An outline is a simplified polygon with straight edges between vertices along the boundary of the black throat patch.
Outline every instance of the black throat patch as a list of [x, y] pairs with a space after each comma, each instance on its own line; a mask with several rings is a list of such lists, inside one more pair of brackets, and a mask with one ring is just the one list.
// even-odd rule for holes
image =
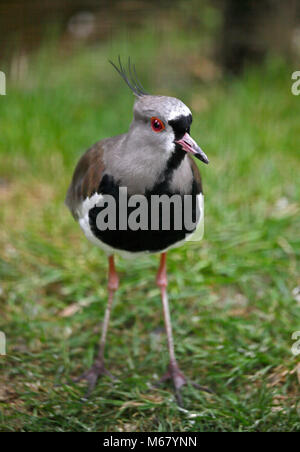
[[175, 139], [178, 140], [182, 138], [186, 132], [190, 134], [190, 128], [192, 121], [192, 116], [191, 114], [187, 116], [182, 115], [168, 122], [170, 124], [173, 129], [175, 135]]
[[[166, 168], [164, 170], [162, 177], [162, 181], [154, 186], [153, 192], [160, 194], [162, 194], [168, 191], [169, 183], [171, 179], [173, 173], [179, 166], [183, 160], [183, 159], [187, 157], [186, 153], [179, 144], [175, 144], [175, 149], [167, 162]], [[179, 140], [183, 137], [185, 133], [189, 133], [192, 120], [192, 116], [191, 114], [187, 116], [182, 115], [168, 122], [174, 130], [175, 140]]]

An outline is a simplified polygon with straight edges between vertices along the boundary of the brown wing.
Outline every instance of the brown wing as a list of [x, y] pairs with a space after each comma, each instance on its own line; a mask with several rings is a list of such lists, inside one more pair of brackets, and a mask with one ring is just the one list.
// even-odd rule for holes
[[72, 181], [68, 189], [65, 202], [75, 219], [77, 219], [77, 207], [88, 197], [97, 191], [105, 168], [103, 161], [103, 149], [100, 142], [98, 142], [90, 148], [80, 159], [77, 165], [73, 175]]
[[197, 165], [195, 161], [194, 162], [194, 158], [189, 155], [188, 155], [190, 159], [190, 162], [193, 175], [194, 182], [196, 185], [197, 194], [199, 193], [203, 193], [201, 176]]

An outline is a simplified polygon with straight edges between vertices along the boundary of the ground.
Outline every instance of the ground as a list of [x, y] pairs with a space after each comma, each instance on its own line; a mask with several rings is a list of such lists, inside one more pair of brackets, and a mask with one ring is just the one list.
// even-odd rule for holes
[[[7, 96], [0, 98], [1, 133], [0, 140], [0, 278], [0, 328], [7, 337], [7, 356], [0, 357], [0, 431], [277, 431], [300, 431], [299, 409], [299, 359], [291, 353], [293, 332], [299, 330], [299, 300], [294, 289], [300, 285], [299, 272], [300, 227], [299, 132], [300, 99], [290, 93], [292, 69], [273, 57], [264, 67], [247, 71], [240, 80], [213, 79], [204, 84], [187, 65], [178, 70], [177, 60], [169, 59], [165, 48], [156, 49], [156, 41], [150, 37], [133, 43], [126, 51], [138, 62], [146, 61], [139, 73], [145, 87], [154, 93], [179, 96], [194, 112], [191, 133], [209, 157], [210, 166], [200, 165], [205, 189], [206, 227], [204, 240], [170, 252], [168, 261], [170, 302], [178, 361], [188, 376], [213, 390], [213, 394], [202, 393], [189, 386], [184, 389], [185, 409], [178, 409], [170, 387], [149, 390], [149, 383], [166, 370], [168, 358], [159, 292], [154, 283], [158, 257], [154, 256], [132, 261], [116, 260], [121, 282], [112, 314], [106, 353], [107, 368], [119, 379], [114, 383], [105, 378], [100, 382], [91, 398], [83, 403], [84, 384], [66, 384], [91, 365], [106, 301], [106, 259], [102, 252], [89, 244], [62, 203], [75, 164], [80, 154], [98, 139], [126, 131], [131, 120], [133, 97], [107, 61], [121, 45], [78, 49], [67, 56], [58, 53], [54, 43], [30, 59], [29, 70], [7, 84]], [[176, 46], [177, 59], [186, 52], [184, 44]], [[166, 67], [170, 68], [170, 80], [166, 78]], [[190, 50], [196, 55], [196, 45]]]

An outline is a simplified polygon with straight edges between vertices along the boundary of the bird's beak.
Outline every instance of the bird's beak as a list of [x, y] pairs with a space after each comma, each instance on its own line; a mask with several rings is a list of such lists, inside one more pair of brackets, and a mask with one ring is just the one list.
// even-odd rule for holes
[[191, 137], [188, 133], [184, 133], [186, 134], [179, 140], [175, 140], [175, 144], [176, 143], [180, 144], [185, 151], [192, 154], [197, 158], [206, 164], [210, 163], [206, 155], [198, 145]]

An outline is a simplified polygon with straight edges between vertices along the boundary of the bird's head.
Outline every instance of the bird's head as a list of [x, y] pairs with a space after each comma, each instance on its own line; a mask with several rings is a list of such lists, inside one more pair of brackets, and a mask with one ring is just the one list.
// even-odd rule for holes
[[134, 116], [133, 121], [130, 127], [130, 135], [137, 143], [141, 143], [141, 140], [150, 147], [160, 152], [171, 154], [175, 151], [189, 153], [208, 165], [209, 161], [206, 155], [190, 135], [190, 129], [192, 121], [192, 114], [190, 110], [183, 102], [178, 99], [173, 97], [153, 95], [148, 94], [143, 88], [137, 78], [134, 64], [132, 67], [129, 58], [128, 65], [128, 75], [122, 65], [119, 56], [119, 68], [113, 62], [112, 64], [136, 96], [136, 100], [134, 106]]

